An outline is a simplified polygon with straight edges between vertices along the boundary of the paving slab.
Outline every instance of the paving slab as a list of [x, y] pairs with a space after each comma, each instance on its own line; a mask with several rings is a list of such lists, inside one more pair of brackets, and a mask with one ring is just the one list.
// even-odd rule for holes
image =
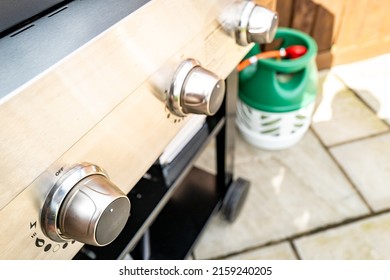
[[333, 155], [368, 202], [375, 211], [378, 211], [390, 208], [390, 133], [386, 133], [386, 134], [358, 141], [329, 149]]
[[312, 132], [308, 131], [302, 141], [292, 148], [280, 151], [267, 151], [256, 148], [247, 143], [238, 134], [236, 151], [235, 176], [247, 179], [252, 183], [247, 200], [239, 217], [234, 223], [230, 224], [222, 220], [220, 216], [214, 217], [201, 239], [199, 244], [195, 249], [196, 258], [206, 259], [222, 257], [237, 252], [281, 239], [319, 227], [340, 222], [347, 219], [369, 213], [368, 209], [349, 182]]
[[331, 72], [328, 72], [326, 76], [322, 78], [317, 100], [317, 106], [313, 116], [311, 125], [313, 129], [327, 147], [351, 141], [389, 131], [389, 127], [359, 98], [358, 98], [354, 92], [347, 88], [345, 84]]
[[297, 259], [292, 249], [291, 245], [287, 241], [279, 244], [265, 247], [263, 248], [251, 250], [244, 253], [238, 254], [225, 259], [229, 260], [295, 260]]
[[328, 260], [355, 260], [359, 259], [364, 260], [390, 260], [390, 214], [388, 213], [376, 217], [367, 219], [344, 226], [318, 233], [314, 235], [301, 238], [294, 242], [298, 252], [301, 258], [311, 260], [317, 259]]
[[385, 54], [373, 58], [339, 66], [333, 68], [332, 72], [338, 76], [346, 85], [359, 95], [362, 100], [363, 100], [377, 113], [378, 117], [390, 124], [390, 54]]

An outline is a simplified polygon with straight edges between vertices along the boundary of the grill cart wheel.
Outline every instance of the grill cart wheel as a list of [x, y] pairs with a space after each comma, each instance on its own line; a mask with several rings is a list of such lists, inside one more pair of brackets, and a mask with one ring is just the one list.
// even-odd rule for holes
[[250, 182], [241, 178], [236, 179], [238, 180], [233, 181], [229, 187], [225, 196], [223, 200], [221, 209], [221, 213], [226, 221], [233, 223], [236, 219], [240, 213], [246, 199], [249, 190]]

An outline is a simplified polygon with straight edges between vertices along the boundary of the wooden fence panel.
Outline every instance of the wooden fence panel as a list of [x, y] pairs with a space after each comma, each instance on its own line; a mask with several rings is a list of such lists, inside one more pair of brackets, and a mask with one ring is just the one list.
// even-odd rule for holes
[[[289, 27], [300, 30], [309, 34], [316, 40], [319, 50], [318, 54], [319, 68], [326, 68], [332, 65], [349, 62], [370, 57], [384, 53], [390, 52], [390, 0], [277, 0], [276, 9], [279, 14], [279, 26], [284, 27]], [[278, 44], [274, 43], [264, 47], [265, 50], [273, 48]]]

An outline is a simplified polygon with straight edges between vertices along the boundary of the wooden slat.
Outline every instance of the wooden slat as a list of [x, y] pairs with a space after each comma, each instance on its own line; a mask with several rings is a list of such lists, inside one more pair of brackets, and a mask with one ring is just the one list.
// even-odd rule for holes
[[377, 42], [372, 42], [369, 44], [363, 44], [358, 46], [345, 48], [337, 48], [332, 50], [333, 54], [333, 65], [337, 65], [354, 62], [354, 61], [366, 59], [379, 55], [387, 53], [390, 53], [390, 37], [389, 39]]
[[292, 28], [300, 30], [308, 34], [312, 34], [311, 33], [315, 19], [316, 12], [317, 6], [312, 0], [295, 0], [294, 7], [294, 11], [291, 28], [292, 26]]
[[291, 0], [278, 0], [276, 4], [276, 11], [278, 12], [279, 16], [279, 26], [282, 27], [290, 27], [293, 14], [293, 6], [294, 8], [293, 2], [295, 1]]
[[[345, 11], [345, 0], [315, 0], [313, 1], [327, 11], [325, 12], [329, 14], [333, 17], [332, 34], [332, 43], [334, 43], [337, 36], [338, 31], [339, 31], [342, 18]], [[319, 37], [320, 33], [316, 36]], [[325, 31], [323, 28], [322, 32]], [[313, 34], [311, 35], [314, 35], [314, 31]]]
[[385, 16], [380, 20], [382, 20], [378, 31], [382, 36], [383, 40], [387, 41], [390, 40], [390, 18], [389, 14], [390, 8], [390, 1], [382, 1], [382, 8], [384, 13], [385, 11]]
[[352, 0], [345, 0], [345, 12], [342, 21], [339, 34], [335, 43], [336, 53], [342, 53], [350, 58], [354, 57], [358, 59], [358, 54], [362, 54], [362, 59], [376, 54], [374, 50], [378, 51], [378, 54], [386, 52], [386, 41], [389, 35], [390, 27], [390, 22], [388, 14], [390, 6], [389, 2], [386, 0], [377, 0], [373, 1], [369, 0], [362, 0], [357, 2]]
[[330, 68], [333, 64], [333, 55], [331, 52], [331, 50], [326, 50], [328, 51], [324, 51], [317, 54], [316, 61], [317, 66], [319, 70], [326, 69]]
[[350, 48], [357, 44], [361, 43], [360, 40], [362, 31], [364, 27], [365, 21], [365, 14], [369, 12], [370, 8], [369, 4], [372, 0], [361, 0], [357, 1], [353, 0], [345, 0], [345, 12], [342, 19], [339, 32], [335, 42], [338, 48], [342, 48], [346, 47]]
[[[377, 0], [370, 0], [364, 10], [364, 13], [361, 14], [362, 18], [360, 19], [364, 21], [359, 39], [360, 42], [381, 41], [384, 37], [390, 35], [385, 30], [381, 30], [382, 23], [385, 22], [387, 17], [388, 19], [390, 11], [389, 8], [390, 8], [389, 1]], [[389, 21], [386, 22], [389, 23]]]
[[333, 31], [334, 21], [334, 17], [327, 9], [320, 5], [319, 5], [317, 9], [317, 16], [316, 16], [313, 28], [311, 35], [316, 42], [318, 46], [318, 51], [321, 52], [326, 50], [330, 50], [332, 45]]

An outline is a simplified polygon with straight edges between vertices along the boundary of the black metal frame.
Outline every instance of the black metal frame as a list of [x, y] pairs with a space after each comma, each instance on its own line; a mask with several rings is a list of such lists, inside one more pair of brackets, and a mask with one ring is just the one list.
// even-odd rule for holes
[[[211, 217], [220, 210], [227, 192], [232, 185], [233, 179], [235, 119], [238, 84], [238, 76], [236, 71], [233, 71], [226, 80], [226, 96], [223, 104], [216, 115], [208, 118], [205, 124], [186, 146], [169, 166], [162, 166], [158, 163], [154, 164], [130, 192], [128, 196], [132, 204], [132, 213], [125, 228], [117, 239], [106, 247], [96, 247], [85, 245], [73, 259], [122, 259], [130, 257], [134, 259], [186, 259], [191, 254], [193, 249]], [[214, 136], [216, 140], [216, 153], [217, 175], [215, 176], [192, 166], [195, 160]]]

